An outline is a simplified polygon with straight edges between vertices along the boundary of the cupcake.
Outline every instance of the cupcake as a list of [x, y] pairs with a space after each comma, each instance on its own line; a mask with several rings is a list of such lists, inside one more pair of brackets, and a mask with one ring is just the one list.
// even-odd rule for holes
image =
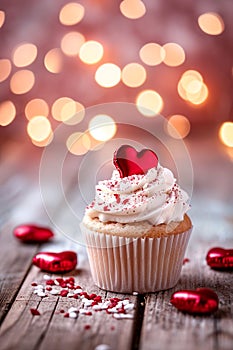
[[85, 238], [92, 276], [96, 285], [103, 289], [115, 292], [128, 293], [136, 292], [141, 293], [154, 292], [171, 288], [175, 286], [179, 279], [186, 249], [192, 229], [192, 222], [186, 213], [190, 207], [188, 194], [178, 186], [173, 174], [170, 170], [161, 166], [155, 153], [151, 150], [145, 149], [139, 152], [129, 145], [122, 145], [114, 154], [113, 162], [116, 168], [113, 172], [110, 180], [99, 181], [95, 189], [95, 200], [86, 208], [84, 217], [81, 224], [81, 228]]

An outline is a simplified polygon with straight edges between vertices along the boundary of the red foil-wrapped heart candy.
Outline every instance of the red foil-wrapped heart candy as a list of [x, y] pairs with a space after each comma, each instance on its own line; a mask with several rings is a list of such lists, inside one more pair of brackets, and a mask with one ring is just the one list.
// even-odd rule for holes
[[133, 175], [144, 174], [150, 169], [154, 167], [157, 167], [158, 163], [158, 158], [156, 154], [152, 150], [148, 149], [144, 149], [139, 152], [136, 151], [132, 146], [128, 145], [122, 145], [116, 152], [115, 150], [113, 161], [114, 165], [119, 172], [121, 178]]
[[233, 270], [233, 249], [226, 249], [218, 247], [214, 247], [208, 251], [206, 258], [207, 263], [211, 268], [216, 269], [229, 270]]
[[217, 311], [218, 307], [219, 300], [217, 295], [212, 289], [206, 288], [198, 288], [195, 290], [181, 290], [176, 292], [172, 294], [170, 302], [179, 310], [185, 312], [193, 314], [208, 314]]
[[46, 227], [42, 227], [34, 225], [29, 225], [23, 224], [25, 225], [20, 225], [16, 227], [13, 231], [14, 236], [18, 239], [23, 242], [34, 243], [40, 243], [45, 242], [52, 238], [54, 235], [52, 231], [48, 228]]
[[64, 251], [59, 253], [49, 252], [41, 252], [35, 255], [32, 261], [34, 265], [35, 265], [41, 269], [41, 270], [53, 273], [59, 273], [68, 272], [72, 270], [76, 267], [77, 263], [77, 255], [75, 252], [71, 251]]

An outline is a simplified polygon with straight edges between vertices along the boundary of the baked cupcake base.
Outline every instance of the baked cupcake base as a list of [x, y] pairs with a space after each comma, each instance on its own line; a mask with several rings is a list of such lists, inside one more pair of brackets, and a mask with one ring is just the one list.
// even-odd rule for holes
[[[109, 230], [111, 234], [107, 234], [106, 230], [111, 223], [104, 224], [102, 223], [96, 224], [93, 219], [86, 218], [80, 226], [85, 237], [92, 276], [96, 285], [103, 289], [115, 292], [126, 293], [131, 293], [135, 292], [142, 293], [154, 292], [171, 288], [175, 286], [179, 279], [183, 263], [185, 253], [192, 229], [192, 224], [187, 214], [182, 223], [173, 223], [175, 230], [168, 229], [167, 225], [159, 227], [160, 225], [154, 227], [151, 225], [150, 230], [145, 230], [145, 236], [135, 237], [127, 232], [123, 235], [112, 234], [113, 231]], [[102, 224], [105, 227], [104, 232], [99, 231]], [[94, 226], [91, 228], [92, 224], [86, 222], [90, 220]], [[181, 232], [181, 227], [186, 230]], [[118, 228], [115, 228], [116, 233]]]

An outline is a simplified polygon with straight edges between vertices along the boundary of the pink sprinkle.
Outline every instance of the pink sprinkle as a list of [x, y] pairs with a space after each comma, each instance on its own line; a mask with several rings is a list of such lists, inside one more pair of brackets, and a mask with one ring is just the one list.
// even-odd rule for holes
[[30, 311], [33, 316], [39, 316], [40, 314], [40, 313], [37, 309], [31, 308]]

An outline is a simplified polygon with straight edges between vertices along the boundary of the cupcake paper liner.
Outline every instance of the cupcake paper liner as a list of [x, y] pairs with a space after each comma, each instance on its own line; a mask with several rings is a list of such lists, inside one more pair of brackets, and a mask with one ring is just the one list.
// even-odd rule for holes
[[182, 233], [159, 238], [132, 238], [107, 235], [103, 233], [92, 231], [82, 226], [82, 232], [84, 233], [92, 276], [95, 284], [99, 287], [106, 290], [123, 293], [131, 293], [135, 292], [142, 293], [154, 292], [171, 288], [175, 286], [179, 279], [183, 263], [185, 253], [192, 229]]

